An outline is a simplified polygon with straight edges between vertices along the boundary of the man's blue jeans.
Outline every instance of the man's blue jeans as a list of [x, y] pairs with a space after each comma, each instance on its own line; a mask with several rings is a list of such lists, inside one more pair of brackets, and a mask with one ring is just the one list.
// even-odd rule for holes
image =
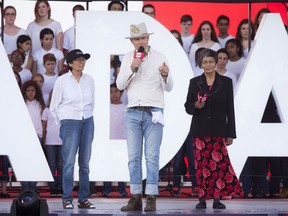
[[[143, 143], [144, 141], [144, 154], [146, 162], [147, 177], [146, 182], [145, 194], [152, 195], [158, 195], [159, 162], [160, 146], [162, 141], [163, 129], [163, 125], [159, 123], [153, 123], [152, 120], [151, 112], [143, 111], [138, 110], [133, 108], [129, 108], [126, 112], [126, 129], [127, 135], [128, 157], [128, 165], [130, 177], [130, 192], [133, 194], [142, 194], [142, 165]], [[159, 111], [163, 112], [163, 109], [159, 108], [151, 108], [150, 111]]]
[[79, 178], [79, 182], [78, 199], [80, 201], [86, 200], [88, 198], [90, 190], [89, 189], [89, 163], [91, 155], [91, 151], [94, 134], [94, 124], [93, 117], [81, 120], [73, 120], [69, 119], [61, 121], [60, 134], [62, 141], [62, 147], [63, 169], [63, 179], [62, 183], [63, 191], [63, 201], [69, 200], [72, 201], [73, 199], [72, 195], [74, 178], [73, 178], [75, 159], [78, 151]]

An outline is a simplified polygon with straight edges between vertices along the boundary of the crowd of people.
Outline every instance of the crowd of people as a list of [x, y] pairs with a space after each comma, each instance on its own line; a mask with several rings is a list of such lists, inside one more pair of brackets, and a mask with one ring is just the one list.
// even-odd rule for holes
[[[176, 190], [175, 195], [181, 194], [181, 179], [189, 170], [192, 192], [198, 194], [199, 202], [196, 206], [197, 209], [206, 209], [206, 199], [214, 198], [213, 208], [224, 209], [225, 205], [219, 200], [228, 197], [288, 197], [288, 158], [249, 157], [238, 181], [231, 165], [226, 146], [232, 144], [236, 136], [233, 97], [233, 91], [238, 84], [257, 30], [264, 14], [271, 12], [265, 8], [259, 11], [254, 21], [244, 19], [239, 23], [236, 35], [232, 36], [229, 32], [230, 20], [227, 15], [219, 15], [216, 22], [218, 33], [210, 20], [204, 20], [198, 27], [195, 35], [191, 34], [193, 19], [191, 15], [185, 13], [180, 19], [180, 32], [174, 29], [170, 31], [179, 42], [187, 56], [195, 77], [191, 79], [185, 107], [187, 113], [193, 115], [190, 131], [185, 141], [172, 160], [174, 171], [173, 185]], [[5, 23], [3, 28], [4, 38], [4, 46], [40, 142], [55, 181], [49, 184], [50, 196], [62, 196], [64, 209], [74, 208], [72, 195], [73, 185], [73, 172], [76, 154], [79, 147], [80, 186], [78, 192], [78, 208], [96, 208], [88, 201], [89, 193], [93, 191], [94, 184], [89, 183], [89, 163], [94, 130], [93, 118], [94, 98], [94, 86], [93, 79], [84, 73], [85, 63], [91, 56], [74, 47], [74, 26], [63, 32], [60, 22], [51, 18], [51, 8], [47, 0], [37, 0], [34, 7], [35, 20], [29, 24], [26, 30], [15, 25], [17, 12], [14, 6], [6, 6], [3, 12]], [[110, 70], [110, 122], [111, 120], [110, 139], [127, 139], [131, 198], [127, 204], [120, 209], [124, 211], [135, 211], [142, 210], [142, 196], [146, 195], [145, 211], [155, 211], [159, 177], [164, 174], [159, 169], [159, 156], [164, 124], [161, 120], [164, 112], [164, 91], [172, 91], [173, 80], [169, 70], [169, 64], [165, 56], [153, 49], [149, 44], [149, 35], [145, 23], [131, 25], [129, 38], [136, 51], [143, 47], [144, 57], [134, 58], [134, 50], [123, 56], [111, 55]], [[280, 122], [275, 101], [271, 93], [262, 122]], [[2, 190], [0, 197], [9, 197], [7, 190], [9, 159], [2, 155], [2, 176], [1, 180]], [[125, 5], [120, 1], [111, 1], [108, 5], [108, 11], [124, 11]], [[142, 179], [142, 145], [144, 145], [147, 171], [147, 178], [144, 187]], [[147, 4], [142, 7], [142, 12], [154, 18], [157, 14], [153, 4]], [[109, 198], [112, 188], [112, 182], [104, 182], [102, 195]], [[125, 182], [118, 182], [118, 191], [121, 198], [128, 195]], [[36, 190], [37, 182], [21, 182], [23, 190]], [[209, 119], [212, 109], [221, 114], [223, 119]], [[77, 10], [85, 10], [82, 5], [75, 5], [72, 12], [74, 17]], [[270, 182], [266, 179], [268, 167], [272, 174]], [[214, 131], [209, 127], [213, 124], [217, 125], [218, 130]], [[280, 184], [282, 179], [284, 188], [280, 195]], [[81, 107], [86, 112], [78, 113], [77, 107]], [[228, 124], [222, 124], [227, 117]], [[141, 96], [137, 95], [139, 91], [144, 92]], [[184, 163], [186, 157], [189, 163]]]

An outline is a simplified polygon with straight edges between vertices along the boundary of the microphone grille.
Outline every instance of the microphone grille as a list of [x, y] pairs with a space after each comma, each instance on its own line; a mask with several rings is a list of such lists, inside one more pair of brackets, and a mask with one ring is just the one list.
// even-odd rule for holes
[[138, 52], [144, 52], [145, 50], [143, 46], [140, 46], [138, 50]]

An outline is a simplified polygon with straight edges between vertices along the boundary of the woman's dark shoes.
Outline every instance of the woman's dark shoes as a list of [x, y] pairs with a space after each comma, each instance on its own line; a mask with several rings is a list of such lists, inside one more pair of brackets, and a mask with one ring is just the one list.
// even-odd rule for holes
[[205, 200], [201, 200], [196, 206], [196, 209], [206, 209], [206, 201]]
[[213, 209], [226, 209], [226, 206], [222, 203], [221, 203], [219, 199], [215, 199], [213, 203]]

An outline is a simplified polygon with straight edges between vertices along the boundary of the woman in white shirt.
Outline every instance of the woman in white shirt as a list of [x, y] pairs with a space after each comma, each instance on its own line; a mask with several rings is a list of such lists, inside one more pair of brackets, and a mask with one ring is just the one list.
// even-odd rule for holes
[[[250, 23], [250, 25], [248, 19], [243, 19], [239, 24], [237, 29], [236, 38], [237, 39], [241, 42], [242, 45], [243, 55], [244, 53], [243, 57], [246, 58], [248, 57], [249, 49], [250, 51], [249, 42], [251, 47], [253, 42], [255, 35], [255, 30], [254, 25], [251, 20]], [[251, 34], [249, 35], [249, 24], [250, 26], [251, 30]], [[250, 36], [250, 40], [249, 38]]]
[[[11, 6], [6, 6], [3, 12], [5, 24], [4, 27], [4, 47], [7, 54], [8, 55], [10, 55], [13, 51], [17, 49], [16, 43], [17, 37], [23, 34], [27, 34], [25, 30], [15, 25], [16, 15], [16, 11], [15, 7]], [[2, 32], [1, 29], [0, 32]]]
[[74, 209], [72, 192], [73, 190], [73, 174], [76, 155], [78, 152], [79, 174], [79, 184], [80, 186], [78, 192], [78, 208], [93, 209], [96, 207], [88, 201], [89, 191], [89, 163], [91, 155], [91, 151], [94, 134], [94, 122], [93, 118], [94, 100], [94, 82], [92, 77], [84, 73], [83, 72], [86, 60], [90, 58], [90, 54], [84, 54], [80, 49], [75, 49], [67, 53], [66, 60], [69, 71], [57, 79], [54, 87], [50, 107], [50, 109], [57, 123], [60, 123], [60, 136], [62, 140], [63, 173], [63, 185], [62, 183], [63, 193], [62, 199], [63, 201], [63, 209]]
[[206, 20], [201, 23], [193, 40], [192, 43], [189, 54], [189, 60], [193, 71], [196, 66], [195, 57], [195, 52], [201, 47], [208, 48], [213, 50], [216, 51], [221, 48], [221, 45], [219, 43], [218, 38], [216, 34], [215, 30], [212, 23], [210, 21]]
[[38, 49], [41, 48], [41, 44], [39, 38], [40, 31], [45, 28], [49, 28], [53, 30], [55, 37], [53, 41], [53, 47], [54, 47], [62, 51], [63, 39], [63, 33], [62, 28], [60, 23], [56, 21], [51, 18], [51, 9], [48, 1], [46, 0], [37, 0], [35, 4], [34, 10], [35, 20], [29, 24], [26, 30], [29, 36], [31, 37], [32, 41], [32, 52], [33, 52]]

